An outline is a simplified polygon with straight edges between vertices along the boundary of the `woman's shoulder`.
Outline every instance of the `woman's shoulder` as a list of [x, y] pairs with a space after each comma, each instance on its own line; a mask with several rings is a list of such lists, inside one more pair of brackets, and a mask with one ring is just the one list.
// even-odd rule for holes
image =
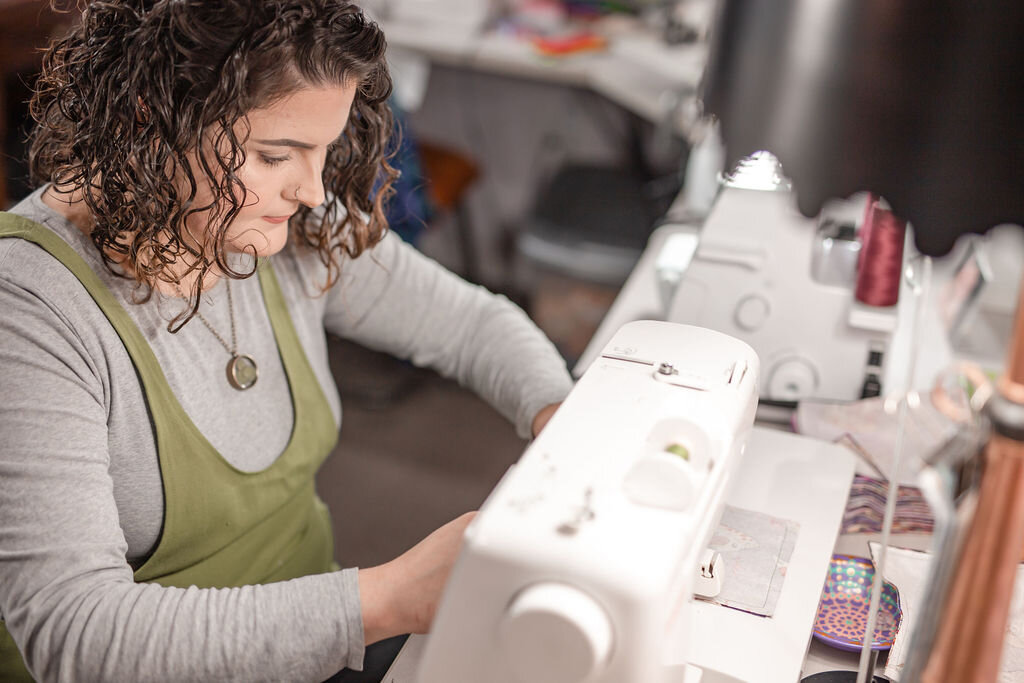
[[42, 300], [58, 301], [82, 288], [79, 281], [62, 263], [41, 247], [26, 240], [15, 237], [5, 237], [0, 234], [0, 281], [20, 291], [27, 297], [33, 296]]
[[[7, 333], [34, 340], [52, 340], [46, 343], [55, 349], [62, 348], [56, 341], [60, 339], [71, 345], [62, 352], [84, 354], [94, 358], [104, 356], [104, 350], [112, 341], [110, 324], [82, 282], [65, 263], [37, 244], [18, 237], [0, 237], [0, 309], [5, 311], [5, 328]], [[52, 211], [47, 213], [35, 193], [12, 208], [10, 213], [30, 220], [56, 235], [80, 257], [85, 266], [102, 280], [113, 279], [103, 268], [102, 262], [88, 238]]]
[[[4, 237], [0, 234], [0, 279], [19, 288], [27, 295], [34, 295], [42, 299], [57, 302], [77, 299], [80, 294], [87, 294], [80, 281], [65, 263], [37, 244], [19, 237]], [[36, 191], [14, 206], [8, 213], [28, 220], [55, 235], [75, 252], [90, 270], [96, 272], [102, 264], [90, 241], [67, 220], [43, 204], [39, 197], [41, 191]]]

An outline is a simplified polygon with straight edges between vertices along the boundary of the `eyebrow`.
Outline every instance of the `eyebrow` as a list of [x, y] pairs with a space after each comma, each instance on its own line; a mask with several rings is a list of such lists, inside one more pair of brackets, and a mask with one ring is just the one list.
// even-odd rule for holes
[[294, 147], [302, 149], [314, 149], [315, 145], [308, 143], [294, 140], [285, 138], [287, 139], [261, 139], [255, 140], [255, 142], [273, 146]]

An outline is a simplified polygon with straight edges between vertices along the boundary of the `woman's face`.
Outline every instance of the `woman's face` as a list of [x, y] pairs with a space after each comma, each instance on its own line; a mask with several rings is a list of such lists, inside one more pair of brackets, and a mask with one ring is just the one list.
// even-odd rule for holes
[[[354, 84], [346, 86], [305, 87], [265, 108], [253, 110], [247, 116], [249, 131], [245, 145], [246, 159], [238, 174], [247, 191], [243, 206], [228, 228], [227, 245], [232, 252], [255, 251], [256, 256], [267, 256], [282, 250], [288, 239], [288, 220], [302, 205], [316, 207], [325, 201], [322, 174], [328, 147], [339, 138], [348, 120], [356, 89]], [[198, 213], [189, 220], [190, 231], [198, 237], [207, 230], [204, 216]], [[242, 121], [237, 132], [240, 137], [245, 135], [245, 125]]]

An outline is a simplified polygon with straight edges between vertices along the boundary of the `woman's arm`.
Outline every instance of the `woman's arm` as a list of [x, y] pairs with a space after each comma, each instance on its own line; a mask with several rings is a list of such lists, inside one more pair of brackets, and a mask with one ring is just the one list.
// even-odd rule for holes
[[[73, 324], [77, 308], [91, 303], [59, 288], [53, 297], [33, 291], [27, 277], [7, 277], [16, 262], [20, 273], [45, 268], [45, 258], [30, 244], [0, 239], [0, 425], [0, 611], [36, 678], [44, 681], [323, 680], [345, 666], [361, 667], [363, 639], [356, 570], [302, 578], [282, 583], [232, 589], [181, 589], [134, 583], [114, 494], [124, 482], [111, 476], [107, 422], [110, 399], [125, 389], [104, 379], [105, 359], [87, 330]], [[42, 277], [60, 277], [59, 268], [50, 268]]]
[[544, 409], [563, 400], [573, 385], [564, 362], [553, 346], [521, 310], [504, 297], [495, 295], [482, 287], [469, 284], [409, 246], [390, 233], [378, 246], [342, 266], [342, 279], [329, 293], [324, 325], [331, 332], [423, 366], [429, 366], [477, 392], [514, 423], [520, 436], [526, 438], [535, 435], [534, 424]]

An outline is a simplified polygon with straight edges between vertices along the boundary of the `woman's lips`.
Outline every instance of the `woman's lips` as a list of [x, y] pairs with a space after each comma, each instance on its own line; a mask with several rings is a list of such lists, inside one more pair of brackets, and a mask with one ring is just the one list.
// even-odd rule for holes
[[290, 216], [262, 216], [263, 220], [274, 224], [278, 224], [283, 223], [289, 220]]

